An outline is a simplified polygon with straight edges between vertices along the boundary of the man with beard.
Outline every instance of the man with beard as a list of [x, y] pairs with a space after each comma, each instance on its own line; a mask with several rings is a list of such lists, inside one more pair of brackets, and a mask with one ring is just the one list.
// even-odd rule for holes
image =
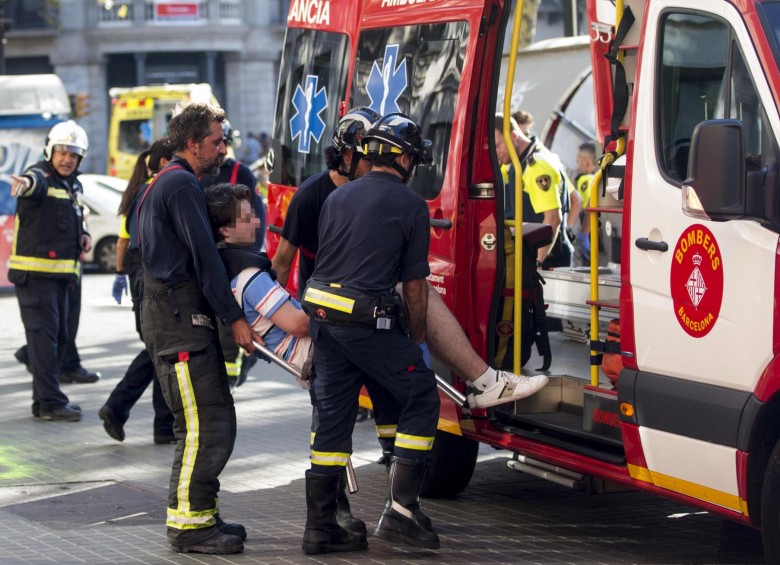
[[167, 403], [174, 415], [174, 432], [177, 441], [170, 483], [166, 526], [173, 551], [224, 554], [242, 552], [246, 531], [242, 525], [223, 522], [217, 508], [220, 474], [232, 452], [236, 434], [236, 416], [218, 336], [215, 314], [230, 328], [236, 343], [250, 352], [254, 351], [253, 340], [262, 341], [247, 323], [231, 292], [230, 285], [211, 233], [203, 190], [198, 180], [203, 174], [217, 174], [226, 152], [222, 128], [224, 111], [205, 104], [192, 103], [176, 110], [169, 123], [169, 141], [175, 156], [147, 188], [139, 206], [139, 239], [144, 271], [144, 292], [141, 310], [142, 331]]

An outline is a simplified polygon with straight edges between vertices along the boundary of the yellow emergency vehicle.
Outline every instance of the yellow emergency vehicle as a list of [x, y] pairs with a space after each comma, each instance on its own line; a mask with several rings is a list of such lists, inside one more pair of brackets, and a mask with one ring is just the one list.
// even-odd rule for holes
[[109, 94], [112, 100], [112, 109], [109, 132], [107, 174], [128, 180], [131, 175], [138, 154], [151, 146], [152, 142], [167, 133], [167, 124], [177, 103], [183, 100], [190, 100], [219, 105], [209, 84], [169, 84], [110, 89]]

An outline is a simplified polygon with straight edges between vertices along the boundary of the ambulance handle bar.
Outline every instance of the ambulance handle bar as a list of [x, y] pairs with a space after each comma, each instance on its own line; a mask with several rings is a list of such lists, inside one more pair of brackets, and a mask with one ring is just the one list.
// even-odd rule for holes
[[[269, 360], [290, 373], [294, 376], [300, 378], [301, 372], [295, 366], [280, 358], [263, 345], [253, 340], [254, 347]], [[347, 484], [350, 494], [358, 493], [359, 488], [351, 459], [351, 457], [347, 458], [346, 471]]]
[[281, 234], [282, 232], [282, 227], [272, 224], [267, 226], [267, 230], [273, 233], [277, 234]]
[[654, 241], [647, 238], [641, 237], [643, 238], [638, 238], [635, 242], [636, 247], [643, 250], [651, 250], [655, 251], [664, 252], [668, 251], [668, 244], [663, 241]]
[[442, 229], [446, 229], [448, 230], [452, 228], [452, 220], [444, 218], [438, 219], [430, 218], [430, 226], [434, 228]]

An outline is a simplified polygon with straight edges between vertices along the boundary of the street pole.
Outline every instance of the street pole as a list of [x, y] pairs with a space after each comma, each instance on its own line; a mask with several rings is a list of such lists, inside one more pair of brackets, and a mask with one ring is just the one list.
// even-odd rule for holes
[[576, 0], [564, 0], [563, 5], [563, 14], [564, 36], [569, 37], [576, 36], [578, 32], [577, 4]]
[[0, 17], [0, 75], [6, 75], [5, 52], [5, 46], [6, 40], [5, 36], [6, 32], [10, 29], [11, 25], [11, 20], [7, 18]]

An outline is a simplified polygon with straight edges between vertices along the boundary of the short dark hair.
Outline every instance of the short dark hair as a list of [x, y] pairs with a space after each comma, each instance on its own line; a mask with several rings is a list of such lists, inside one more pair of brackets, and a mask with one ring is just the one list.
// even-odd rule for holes
[[511, 115], [514, 118], [518, 125], [523, 125], [535, 122], [534, 121], [533, 116], [529, 112], [522, 110], [516, 112]]
[[578, 151], [585, 153], [589, 156], [594, 163], [596, 162], [597, 158], [597, 152], [595, 143], [591, 142], [585, 142], [578, 146]]
[[187, 142], [191, 140], [199, 143], [211, 133], [211, 123], [215, 121], [221, 124], [226, 119], [224, 111], [220, 108], [203, 103], [191, 103], [177, 108], [168, 124], [168, 137], [170, 146], [177, 152], [186, 149]]
[[250, 189], [246, 185], [240, 184], [221, 183], [206, 188], [205, 191], [209, 219], [213, 234], [216, 241], [220, 241], [224, 239], [219, 232], [220, 228], [234, 224], [237, 219], [237, 215], [238, 205], [240, 201], [249, 199], [250, 193]]
[[[496, 114], [494, 119], [495, 127], [496, 131], [502, 132], [504, 124], [504, 118], [503, 114]], [[515, 119], [510, 116], [509, 120], [510, 124], [510, 131], [518, 131], [519, 127]]]

